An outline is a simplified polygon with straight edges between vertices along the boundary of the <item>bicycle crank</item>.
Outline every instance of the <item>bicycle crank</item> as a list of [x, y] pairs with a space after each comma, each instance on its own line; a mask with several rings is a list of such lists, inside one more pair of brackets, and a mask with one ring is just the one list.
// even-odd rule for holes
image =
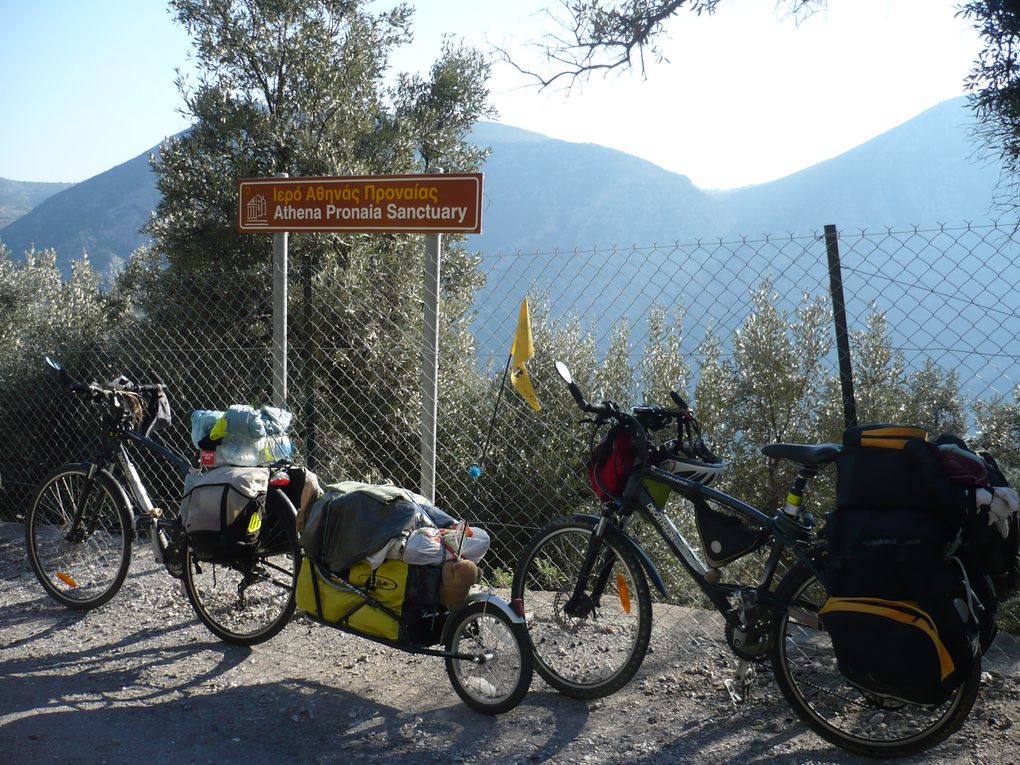
[[748, 628], [727, 624], [725, 631], [725, 637], [732, 652], [741, 660], [760, 663], [765, 662], [768, 658], [770, 643], [768, 632], [768, 622], [764, 623], [757, 623]]

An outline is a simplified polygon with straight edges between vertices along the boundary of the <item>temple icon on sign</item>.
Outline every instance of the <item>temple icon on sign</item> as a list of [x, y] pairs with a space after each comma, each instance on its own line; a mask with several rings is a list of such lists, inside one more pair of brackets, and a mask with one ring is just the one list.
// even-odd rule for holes
[[249, 225], [268, 225], [267, 214], [267, 202], [265, 196], [261, 194], [256, 194], [249, 199], [246, 205], [246, 220]]

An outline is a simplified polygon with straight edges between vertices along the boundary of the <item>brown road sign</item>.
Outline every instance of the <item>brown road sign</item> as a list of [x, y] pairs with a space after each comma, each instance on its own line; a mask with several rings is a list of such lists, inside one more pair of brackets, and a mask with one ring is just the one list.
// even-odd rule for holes
[[237, 230], [242, 233], [298, 231], [392, 232], [416, 233], [481, 233], [482, 173], [292, 178], [255, 178], [238, 180]]

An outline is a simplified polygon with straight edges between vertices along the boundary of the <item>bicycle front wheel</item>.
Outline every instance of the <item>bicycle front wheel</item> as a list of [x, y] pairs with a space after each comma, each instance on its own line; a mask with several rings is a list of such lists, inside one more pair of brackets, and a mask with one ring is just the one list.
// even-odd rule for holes
[[822, 738], [848, 751], [872, 757], [902, 757], [925, 750], [941, 742], [962, 726], [975, 701], [980, 682], [980, 661], [951, 698], [938, 707], [921, 706], [877, 697], [856, 689], [839, 672], [832, 644], [817, 614], [827, 596], [825, 589], [806, 566], [798, 563], [780, 583], [775, 593], [777, 600], [789, 604], [786, 613], [777, 617], [773, 625], [772, 668], [778, 685], [791, 707]]
[[264, 642], [279, 633], [290, 619], [295, 609], [294, 594], [298, 570], [298, 548], [293, 512], [270, 500], [255, 549], [237, 556], [221, 560], [199, 560], [189, 544], [186, 550], [184, 564], [184, 584], [186, 593], [198, 617], [213, 634], [229, 643], [249, 646]]
[[638, 670], [646, 654], [651, 632], [651, 599], [646, 577], [633, 552], [608, 536], [604, 538], [586, 588], [576, 604], [567, 606], [574, 593], [595, 525], [572, 519], [561, 519], [545, 527], [531, 541], [517, 565], [512, 586], [512, 599], [522, 599], [537, 672], [556, 690], [573, 698], [588, 699], [604, 697], [622, 688]]
[[117, 593], [124, 581], [129, 567], [134, 534], [132, 517], [123, 492], [110, 475], [87, 464], [75, 464], [59, 467], [45, 478], [36, 490], [25, 520], [26, 546], [31, 567], [48, 595], [66, 607], [78, 610], [93, 609], [106, 603]]

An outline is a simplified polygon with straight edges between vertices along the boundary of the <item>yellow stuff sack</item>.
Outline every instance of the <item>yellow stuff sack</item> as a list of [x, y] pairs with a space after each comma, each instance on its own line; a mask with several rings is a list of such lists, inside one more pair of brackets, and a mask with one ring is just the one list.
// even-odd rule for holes
[[[440, 566], [411, 566], [399, 560], [385, 560], [374, 572], [366, 560], [350, 567], [346, 577], [325, 576], [306, 558], [302, 558], [296, 592], [296, 603], [298, 608], [323, 621], [341, 626], [363, 635], [406, 643], [429, 645], [438, 642], [446, 611], [439, 603]], [[366, 592], [376, 603], [370, 601], [348, 586], [346, 582]]]

